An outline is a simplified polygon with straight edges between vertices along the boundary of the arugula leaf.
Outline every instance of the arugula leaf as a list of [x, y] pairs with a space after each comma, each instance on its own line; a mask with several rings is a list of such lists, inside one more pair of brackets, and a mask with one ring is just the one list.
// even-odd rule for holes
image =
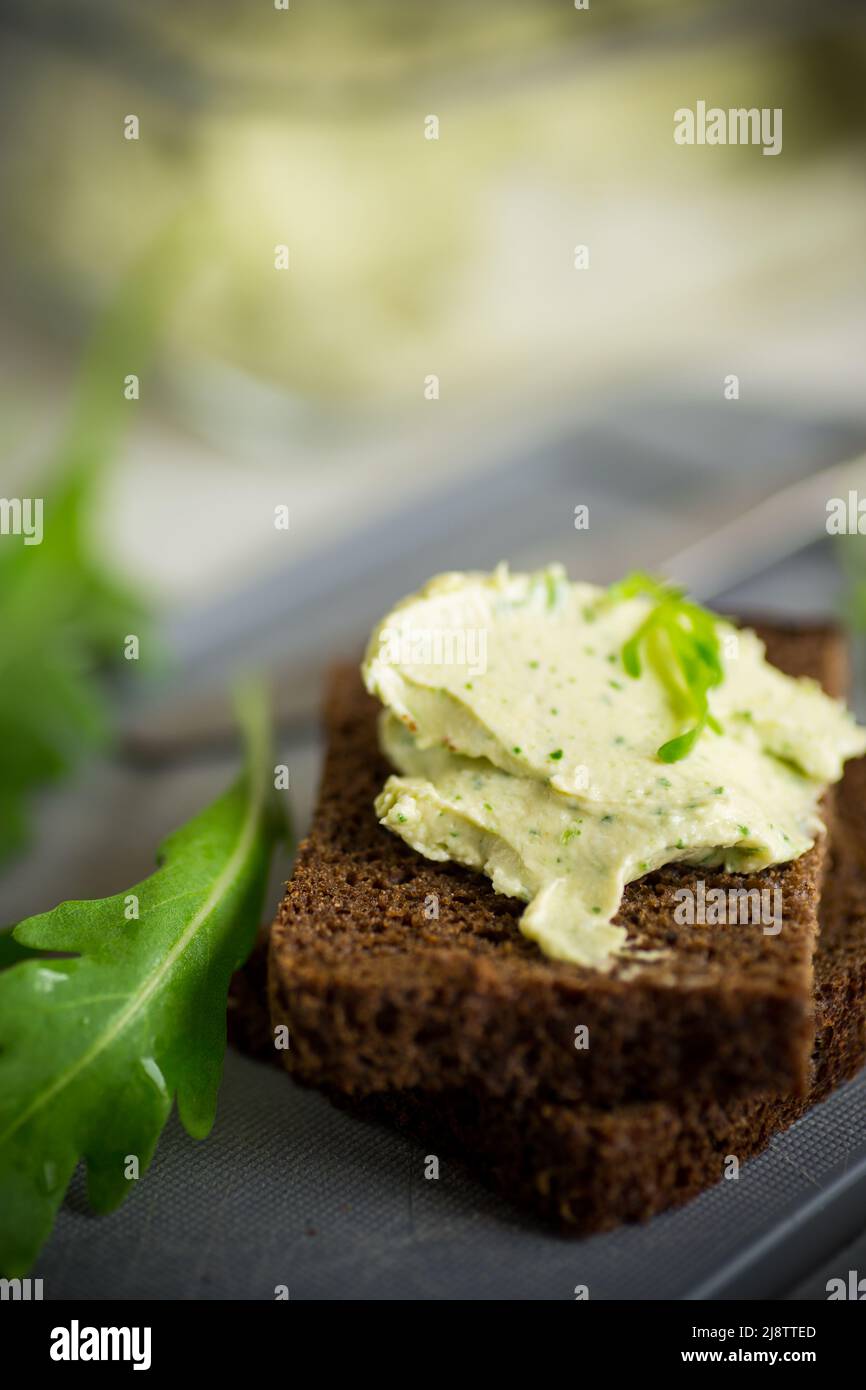
[[638, 678], [642, 671], [641, 651], [668, 690], [677, 717], [691, 725], [685, 731], [660, 746], [656, 753], [662, 762], [673, 763], [689, 755], [705, 727], [721, 733], [721, 727], [709, 709], [709, 691], [723, 682], [724, 672], [715, 615], [686, 598], [684, 590], [638, 570], [609, 588], [606, 599], [613, 602], [640, 596], [650, 598], [654, 604], [635, 633], [624, 643], [621, 655], [625, 671], [631, 678]]
[[859, 534], [842, 534], [834, 537], [834, 548], [840, 564], [845, 582], [840, 602], [840, 616], [854, 635], [861, 638], [866, 631], [866, 545]]
[[90, 1202], [99, 1213], [114, 1209], [129, 1191], [128, 1165], [134, 1157], [142, 1174], [150, 1161], [176, 1095], [181, 1120], [192, 1137], [205, 1137], [213, 1123], [225, 1044], [226, 999], [230, 976], [249, 952], [255, 936], [273, 848], [283, 829], [274, 788], [264, 695], [256, 686], [239, 696], [238, 709], [246, 744], [246, 769], [231, 790], [164, 842], [156, 872], [130, 890], [99, 901], [70, 901], [16, 926], [13, 939], [24, 948], [77, 953], [71, 960], [39, 956], [0, 972], [0, 1271], [7, 1278], [26, 1273], [47, 1235], [79, 1158], [86, 1159]]
[[0, 932], [0, 971], [7, 969], [12, 965], [26, 959], [30, 959], [40, 954], [16, 941], [11, 929], [3, 928]]
[[3, 633], [0, 666], [0, 862], [26, 842], [28, 800], [35, 787], [65, 775], [87, 751], [106, 742], [110, 726], [107, 698], [97, 674], [108, 653], [119, 658], [124, 634], [142, 631], [142, 607], [87, 558], [81, 524], [86, 494], [82, 479], [46, 512], [46, 535], [41, 547], [5, 552], [0, 569], [0, 629]]
[[87, 529], [95, 491], [138, 407], [123, 396], [123, 370], [142, 371], [149, 360], [188, 253], [189, 226], [183, 218], [169, 226], [133, 268], [95, 332], [86, 353], [64, 438], [59, 443], [51, 478], [36, 490], [44, 492], [43, 540], [40, 545], [24, 546], [22, 538], [10, 535], [0, 539], [0, 863], [26, 843], [28, 799], [37, 787], [67, 774], [84, 755], [107, 742], [111, 723], [108, 703], [100, 676], [104, 667], [120, 662], [124, 637], [131, 632], [142, 635], [145, 608], [133, 593], [110, 575], [96, 557]]

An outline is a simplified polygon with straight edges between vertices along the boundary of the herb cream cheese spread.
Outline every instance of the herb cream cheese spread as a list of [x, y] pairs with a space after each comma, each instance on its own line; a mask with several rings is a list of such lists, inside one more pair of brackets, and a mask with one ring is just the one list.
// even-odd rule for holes
[[[383, 703], [380, 744], [397, 774], [389, 777], [374, 806], [381, 823], [431, 860], [451, 860], [486, 873], [496, 890], [527, 902], [520, 929], [550, 957], [604, 970], [627, 952], [626, 929], [613, 923], [625, 884], [671, 861], [751, 872], [803, 855], [821, 828], [818, 805], [823, 788], [841, 776], [845, 759], [866, 752], [866, 736], [845, 708], [808, 679], [787, 677], [768, 663], [757, 635], [669, 598], [643, 662], [628, 658], [628, 643], [648, 627], [659, 598], [639, 591], [624, 597], [586, 583], [570, 583], [559, 565], [531, 574], [511, 574], [503, 564], [493, 573], [447, 573], [397, 605], [372, 634], [362, 668], [365, 685]], [[690, 681], [705, 656], [717, 671], [704, 693], [705, 719], [685, 740]], [[690, 610], [703, 624], [689, 649]], [[708, 654], [707, 629], [716, 655]]]

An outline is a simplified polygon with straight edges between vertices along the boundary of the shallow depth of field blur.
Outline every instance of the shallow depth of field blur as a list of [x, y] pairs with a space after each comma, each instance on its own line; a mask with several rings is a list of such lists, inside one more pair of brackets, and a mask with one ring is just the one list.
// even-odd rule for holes
[[[593, 0], [585, 12], [565, 0], [408, 4], [393, 0], [293, 0], [285, 12], [265, 0], [0, 0], [2, 251], [0, 255], [0, 495], [52, 497], [69, 447], [69, 417], [86, 386], [72, 444], [77, 462], [100, 456], [84, 527], [93, 556], [140, 597], [161, 630], [164, 657], [200, 674], [218, 646], [237, 648], [255, 631], [284, 688], [302, 681], [315, 643], [348, 652], [387, 603], [439, 568], [563, 559], [572, 574], [607, 581], [636, 564], [655, 565], [775, 489], [843, 456], [865, 440], [866, 11], [854, 4]], [[673, 141], [673, 111], [696, 105], [783, 108], [783, 152], [767, 158], [758, 147], [681, 147]], [[574, 505], [590, 503], [590, 531], [574, 530]], [[127, 375], [140, 376], [140, 400], [123, 399]], [[724, 399], [725, 377], [739, 376], [740, 400]], [[127, 116], [138, 116], [140, 139], [123, 138]], [[289, 531], [273, 526], [278, 505], [289, 507]], [[589, 268], [575, 269], [575, 246], [589, 247]], [[274, 268], [278, 245], [288, 246], [289, 269]], [[424, 138], [429, 115], [439, 118], [439, 140]]]
[[[85, 338], [131, 268], [172, 218], [187, 217], [194, 251], [175, 289], [114, 479], [107, 539], [133, 574], [169, 599], [228, 588], [238, 574], [281, 563], [280, 538], [262, 538], [254, 513], [279, 487], [292, 507], [294, 555], [358, 524], [360, 515], [470, 467], [489, 466], [496, 442], [543, 425], [544, 419], [644, 392], [720, 399], [723, 375], [738, 372], [746, 404], [769, 398], [859, 409], [866, 371], [862, 347], [866, 16], [857, 5], [689, 3], [684, 0], [609, 1], [578, 12], [567, 2], [407, 5], [391, 0], [293, 0], [289, 12], [233, 0], [39, 0], [5, 0], [0, 7], [2, 46], [2, 473], [5, 492], [49, 458]], [[784, 152], [768, 159], [756, 147], [682, 148], [672, 142], [672, 111], [703, 98], [710, 105], [784, 108]], [[573, 247], [590, 246], [590, 271], [574, 271]], [[290, 271], [273, 270], [275, 244], [290, 247]], [[140, 116], [139, 142], [122, 138], [126, 114]], [[424, 400], [424, 377], [440, 376], [440, 401]], [[440, 117], [439, 142], [424, 140], [424, 116]], [[118, 382], [138, 364], [117, 362]]]
[[[5, 928], [65, 901], [124, 894], [152, 873], [158, 845], [229, 787], [238, 770], [238, 732], [228, 693], [234, 676], [264, 674], [273, 711], [273, 765], [295, 835], [275, 853], [261, 923], [273, 921], [295, 847], [310, 825], [324, 749], [319, 715], [328, 666], [359, 657], [366, 635], [395, 602], [441, 570], [563, 563], [571, 576], [606, 584], [637, 568], [672, 576], [724, 613], [852, 621], [852, 705], [866, 722], [866, 533], [828, 536], [826, 502], [866, 494], [866, 7], [861, 0], [542, 0], [291, 0], [284, 11], [271, 0], [0, 0], [0, 971], [23, 949]], [[360, 1297], [570, 1297], [576, 1276], [597, 1296], [723, 1298], [734, 1288], [781, 1290], [834, 1250], [812, 1287], [860, 1262], [864, 1245], [835, 1249], [856, 1226], [863, 1143], [862, 1089], [842, 1094], [734, 1182], [652, 1225], [610, 1234], [576, 1248], [484, 1197], [449, 1158], [432, 1184], [423, 1148], [367, 1125], [229, 1048], [214, 1135], [202, 1148], [170, 1120], [150, 1175], [115, 1216], [91, 1220], [80, 1171], [34, 1273], [49, 1299]], [[94, 1115], [105, 1116], [100, 1052], [132, 1018], [142, 1038], [181, 1018], [182, 1002], [147, 1003], [179, 956], [175, 947], [134, 995], [119, 995], [114, 1027], [70, 1063], [67, 1027], [41, 1030], [61, 1076], [41, 1094], [53, 1126], [58, 1088], [82, 1072]], [[697, 107], [783, 110], [782, 149], [675, 144], [674, 112]], [[129, 1067], [129, 1103], [161, 1080], [156, 1044]], [[10, 524], [25, 499], [44, 504], [44, 536], [32, 546]], [[250, 820], [217, 881], [235, 904]], [[200, 909], [177, 942], [208, 969]], [[90, 1176], [99, 1190], [114, 1142], [108, 1134]], [[40, 1096], [5, 1128], [15, 1146]], [[86, 905], [76, 939], [99, 949]], [[6, 1074], [34, 1075], [13, 1045]], [[56, 1189], [57, 1164], [43, 1163], [45, 1192]]]

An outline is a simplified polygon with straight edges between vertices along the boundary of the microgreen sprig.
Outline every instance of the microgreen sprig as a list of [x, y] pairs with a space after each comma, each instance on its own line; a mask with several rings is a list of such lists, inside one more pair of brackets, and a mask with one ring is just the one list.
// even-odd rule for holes
[[724, 674], [715, 616], [686, 597], [684, 590], [638, 570], [609, 588], [607, 597], [614, 602], [635, 597], [648, 597], [654, 604], [635, 632], [624, 644], [621, 655], [625, 671], [631, 678], [639, 678], [642, 670], [642, 654], [668, 689], [677, 714], [690, 724], [685, 731], [660, 746], [657, 752], [661, 761], [673, 764], [689, 754], [706, 727], [720, 734], [721, 726], [709, 710], [709, 691], [723, 682]]

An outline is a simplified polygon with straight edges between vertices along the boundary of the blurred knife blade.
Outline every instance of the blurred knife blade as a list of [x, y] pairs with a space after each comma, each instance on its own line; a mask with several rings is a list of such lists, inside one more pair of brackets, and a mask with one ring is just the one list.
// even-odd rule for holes
[[[330, 563], [329, 582], [285, 595], [274, 589], [264, 599], [273, 606], [269, 645], [261, 660], [272, 673], [275, 724], [282, 743], [309, 737], [316, 729], [322, 689], [328, 667], [335, 661], [360, 659], [364, 632], [346, 611], [346, 592], [358, 599], [363, 588], [363, 607], [371, 613], [384, 611], [395, 596], [388, 568], [364, 573], [364, 557], [340, 557]], [[685, 586], [698, 600], [709, 602], [736, 584], [768, 570], [827, 534], [827, 504], [830, 498], [866, 495], [866, 454], [822, 469], [775, 492], [668, 558], [649, 559], [647, 566]], [[182, 686], [167, 691], [160, 699], [129, 711], [122, 722], [120, 752], [136, 762], [160, 763], [205, 753], [235, 739], [234, 721], [225, 691], [225, 676], [206, 666], [189, 670]], [[404, 547], [412, 548], [414, 536], [407, 530]], [[390, 559], [401, 550], [392, 537]]]

